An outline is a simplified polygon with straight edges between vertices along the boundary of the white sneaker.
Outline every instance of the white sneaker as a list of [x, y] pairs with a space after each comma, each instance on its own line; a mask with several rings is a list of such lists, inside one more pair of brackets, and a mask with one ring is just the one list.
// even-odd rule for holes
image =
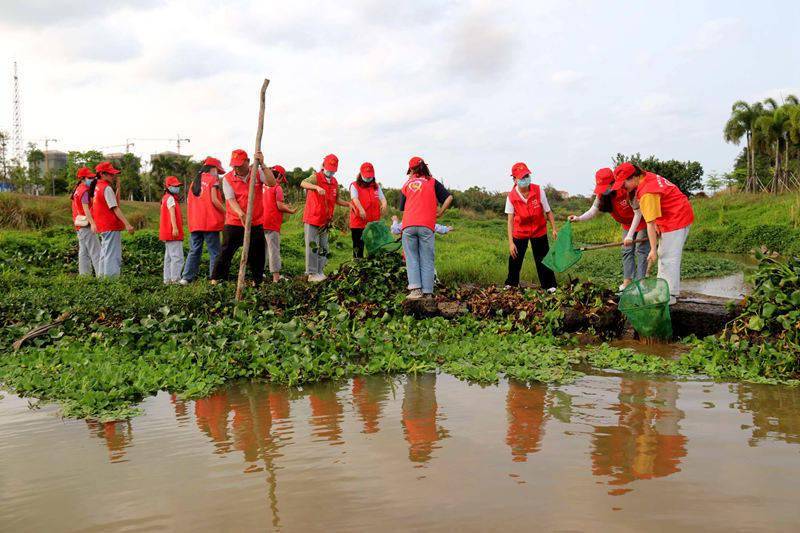
[[308, 277], [308, 281], [311, 283], [316, 283], [324, 281], [324, 280], [328, 277], [323, 274], [310, 274]]
[[185, 286], [190, 284], [189, 280], [183, 279], [182, 278], [179, 282], [180, 285]]
[[622, 284], [621, 284], [618, 289], [618, 292], [622, 292], [626, 289], [626, 285]]
[[406, 298], [408, 300], [418, 300], [422, 298], [423, 294], [421, 289], [417, 288], [418, 289], [412, 289], [409, 293]]
[[552, 287], [547, 289], [547, 292], [551, 294], [555, 293], [557, 289], [554, 287]]

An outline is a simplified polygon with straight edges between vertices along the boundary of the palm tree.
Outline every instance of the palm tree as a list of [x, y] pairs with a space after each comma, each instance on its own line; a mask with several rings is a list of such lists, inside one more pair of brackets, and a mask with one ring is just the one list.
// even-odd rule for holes
[[746, 137], [747, 175], [745, 186], [745, 191], [750, 192], [755, 192], [760, 184], [755, 174], [755, 160], [753, 135], [756, 121], [764, 112], [762, 104], [760, 103], [749, 104], [743, 101], [738, 101], [733, 104], [731, 112], [731, 116], [724, 128], [724, 135], [725, 141], [737, 145], [741, 142], [742, 137]]
[[788, 111], [784, 106], [780, 106], [772, 97], [764, 100], [765, 111], [756, 121], [755, 133], [762, 146], [773, 151], [774, 164], [773, 175], [769, 188], [774, 193], [782, 192], [786, 188], [784, 180], [784, 173], [783, 148], [790, 124]]

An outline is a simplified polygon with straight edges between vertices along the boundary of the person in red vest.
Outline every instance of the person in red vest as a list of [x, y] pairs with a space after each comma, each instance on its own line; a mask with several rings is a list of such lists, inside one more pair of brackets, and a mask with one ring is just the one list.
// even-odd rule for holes
[[[595, 177], [595, 199], [591, 207], [586, 212], [579, 216], [573, 215], [568, 216], [571, 222], [580, 222], [590, 220], [600, 212], [607, 212], [621, 225], [623, 242], [622, 252], [623, 282], [619, 289], [624, 290], [632, 281], [644, 278], [646, 274], [647, 264], [647, 257], [650, 251], [650, 246], [646, 239], [646, 224], [635, 201], [635, 194], [622, 189], [616, 191], [612, 190], [614, 179], [613, 171], [609, 168], [602, 168], [597, 171]], [[646, 242], [635, 242], [641, 240]]]
[[78, 264], [79, 275], [91, 275], [93, 271], [96, 275], [99, 271], [100, 253], [100, 242], [97, 236], [97, 227], [91, 214], [91, 206], [96, 174], [92, 172], [90, 168], [83, 166], [77, 172], [78, 182], [71, 195], [72, 216], [79, 243]]
[[185, 285], [195, 280], [198, 274], [204, 243], [208, 251], [210, 259], [209, 266], [209, 277], [220, 250], [220, 233], [224, 227], [225, 209], [222, 202], [221, 187], [221, 177], [225, 172], [219, 160], [213, 157], [207, 157], [192, 183], [187, 196], [187, 212], [190, 237], [190, 248], [180, 283]]
[[315, 173], [301, 182], [301, 187], [306, 190], [306, 201], [303, 215], [305, 244], [305, 272], [308, 276], [308, 282], [320, 282], [327, 278], [323, 271], [328, 258], [329, 249], [328, 244], [328, 234], [336, 205], [350, 208], [350, 203], [340, 199], [338, 195], [338, 183], [334, 175], [338, 169], [338, 158], [333, 153], [324, 157], [321, 171]]
[[694, 218], [693, 209], [686, 195], [675, 185], [665, 178], [654, 173], [645, 171], [637, 166], [627, 162], [616, 167], [613, 189], [618, 190], [623, 187], [628, 191], [635, 191], [643, 217], [647, 224], [647, 233], [651, 249], [648, 258], [648, 263], [658, 262], [658, 277], [666, 280], [670, 290], [670, 304], [674, 304], [680, 295], [680, 275], [683, 249]]
[[263, 184], [263, 206], [264, 220], [263, 224], [266, 246], [266, 253], [269, 270], [272, 275], [273, 283], [281, 280], [280, 272], [282, 267], [280, 246], [281, 230], [284, 214], [290, 215], [296, 213], [297, 209], [284, 202], [284, 193], [281, 185], [286, 183], [286, 172], [283, 166], [273, 165], [272, 171], [277, 183], [273, 186]]
[[364, 243], [362, 238], [364, 229], [368, 223], [379, 220], [387, 207], [387, 203], [381, 187], [375, 180], [375, 171], [372, 163], [366, 162], [361, 165], [356, 181], [352, 182], [349, 188], [351, 201], [350, 218], [350, 226], [354, 258], [364, 258]]
[[130, 234], [134, 233], [134, 228], [126, 219], [119, 205], [119, 200], [112, 185], [119, 179], [114, 177], [121, 173], [109, 162], [105, 161], [98, 164], [95, 169], [98, 178], [91, 206], [91, 214], [101, 238], [101, 247], [98, 277], [114, 277], [120, 274], [122, 262], [121, 231], [126, 229]]
[[[244, 244], [244, 227], [249, 196], [250, 160], [245, 150], [237, 149], [232, 152], [230, 166], [234, 169], [226, 174], [222, 179], [223, 193], [226, 203], [225, 223], [223, 229], [223, 246], [213, 268], [211, 277], [212, 283], [228, 279], [231, 262], [236, 251]], [[257, 181], [254, 191], [253, 213], [251, 223], [251, 235], [248, 256], [248, 263], [255, 285], [262, 283], [265, 261], [265, 241], [263, 227], [263, 193], [262, 184], [273, 186], [277, 183], [271, 170], [264, 165], [262, 152], [255, 152], [257, 164]]]
[[523, 161], [512, 165], [512, 176], [515, 183], [507, 197], [505, 209], [507, 216], [507, 229], [509, 249], [508, 275], [505, 284], [507, 288], [518, 286], [524, 258], [530, 241], [540, 285], [549, 292], [554, 292], [556, 287], [555, 274], [541, 262], [550, 249], [547, 234], [547, 223], [549, 219], [553, 239], [557, 237], [554, 215], [551, 210], [543, 187], [531, 182], [531, 171]]
[[435, 243], [434, 234], [437, 218], [447, 210], [452, 202], [453, 197], [441, 183], [431, 176], [428, 166], [422, 158], [415, 156], [410, 159], [407, 172], [408, 178], [401, 190], [399, 210], [403, 211], [402, 226], [402, 241], [406, 262], [409, 294], [406, 298], [412, 300], [424, 297], [432, 297], [434, 289], [435, 271]]
[[159, 239], [165, 243], [165, 251], [163, 269], [163, 280], [165, 284], [178, 283], [184, 266], [183, 241], [184, 234], [182, 216], [179, 200], [181, 181], [175, 176], [168, 176], [165, 180], [165, 192], [162, 198], [159, 228]]

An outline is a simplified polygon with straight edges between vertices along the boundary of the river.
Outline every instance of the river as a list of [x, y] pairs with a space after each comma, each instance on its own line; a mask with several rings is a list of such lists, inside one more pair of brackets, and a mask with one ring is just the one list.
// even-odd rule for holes
[[728, 530], [796, 529], [799, 517], [800, 441], [800, 390], [789, 387], [665, 380], [613, 373], [588, 376], [568, 386], [525, 385], [511, 381], [481, 388], [443, 374], [363, 378], [292, 389], [251, 382], [235, 383], [207, 398], [186, 402], [164, 392], [143, 402], [144, 415], [127, 422], [105, 423], [60, 419], [54, 406], [30, 409], [27, 400], [8, 394], [0, 402], [0, 531], [264, 531], [331, 531], [415, 529], [432, 530], [543, 530], [630, 531], [691, 529]]

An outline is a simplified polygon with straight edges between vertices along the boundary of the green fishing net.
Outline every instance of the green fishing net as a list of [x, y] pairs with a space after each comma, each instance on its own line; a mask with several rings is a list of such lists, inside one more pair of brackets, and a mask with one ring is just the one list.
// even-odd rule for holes
[[367, 254], [371, 256], [378, 253], [389, 252], [398, 250], [403, 245], [400, 241], [395, 239], [391, 233], [389, 228], [382, 221], [375, 221], [367, 224], [363, 232], [362, 236]]
[[639, 335], [644, 338], [653, 338], [668, 340], [672, 338], [672, 326], [669, 308], [670, 296], [669, 286], [665, 279], [657, 278], [647, 278], [630, 283], [620, 295], [619, 309], [629, 320]]
[[567, 222], [559, 231], [556, 241], [550, 248], [548, 254], [544, 257], [542, 262], [549, 268], [555, 272], [564, 272], [578, 262], [581, 258], [582, 252], [574, 247], [572, 240], [572, 230], [571, 223]]

